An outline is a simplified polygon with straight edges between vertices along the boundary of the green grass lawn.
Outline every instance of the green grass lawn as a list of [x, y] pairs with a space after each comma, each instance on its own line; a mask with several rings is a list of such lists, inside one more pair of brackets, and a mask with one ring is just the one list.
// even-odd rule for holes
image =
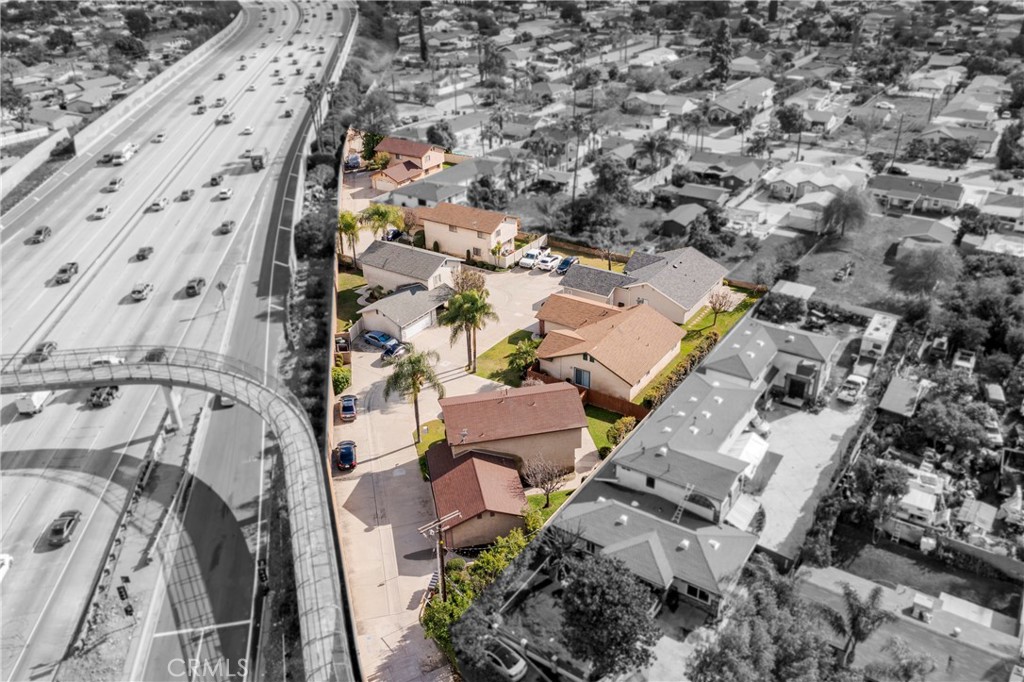
[[521, 379], [516, 373], [509, 370], [507, 358], [513, 351], [517, 343], [531, 338], [531, 332], [524, 330], [518, 330], [477, 357], [477, 370], [475, 374], [480, 377], [515, 387], [521, 386]]
[[595, 444], [599, 450], [605, 446], [611, 447], [611, 443], [607, 440], [607, 431], [622, 415], [590, 405], [586, 405], [585, 409], [588, 425], [588, 429], [593, 439]]
[[[606, 270], [608, 267], [608, 261], [603, 258], [586, 254], [572, 249], [560, 247], [552, 248], [552, 254], [563, 256], [574, 256], [579, 258], [581, 263], [592, 267]], [[624, 269], [625, 263], [612, 261], [612, 271], [621, 273]]]
[[339, 324], [339, 330], [346, 328], [359, 318], [358, 310], [362, 307], [356, 302], [359, 297], [357, 290], [366, 285], [368, 281], [359, 273], [342, 272], [338, 274], [337, 309], [337, 319], [343, 324]]
[[545, 497], [544, 493], [527, 496], [527, 502], [531, 509], [535, 509], [541, 512], [544, 522], [564, 503], [574, 490], [563, 490], [552, 493], [550, 500], [550, 505], [546, 510], [543, 506], [545, 501]]
[[[416, 445], [420, 469], [424, 480], [429, 480], [426, 453], [432, 446], [445, 440], [446, 436], [444, 425], [440, 420], [432, 420], [422, 424], [420, 433], [421, 439]], [[417, 434], [415, 432], [412, 434], [414, 442]]]

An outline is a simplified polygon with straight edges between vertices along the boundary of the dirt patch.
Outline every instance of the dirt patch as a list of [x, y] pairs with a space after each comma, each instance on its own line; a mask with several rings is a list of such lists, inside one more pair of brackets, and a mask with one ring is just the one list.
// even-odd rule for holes
[[79, 652], [66, 660], [61, 664], [55, 679], [59, 682], [100, 682], [122, 678], [127, 653], [137, 624], [134, 618], [125, 614], [124, 607], [130, 603], [138, 614], [141, 606], [134, 597], [123, 603], [117, 596], [116, 591], [110, 590], [97, 604], [97, 608], [92, 618], [93, 624], [88, 644]]
[[0, 216], [4, 214], [33, 192], [48, 179], [55, 174], [70, 161], [72, 157], [46, 161], [37, 169], [31, 173], [4, 198], [0, 204]]

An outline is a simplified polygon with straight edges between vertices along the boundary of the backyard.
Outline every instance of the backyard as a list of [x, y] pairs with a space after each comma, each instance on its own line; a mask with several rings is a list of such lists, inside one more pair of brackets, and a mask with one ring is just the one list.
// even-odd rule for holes
[[338, 274], [337, 309], [336, 313], [339, 324], [339, 330], [351, 326], [359, 317], [358, 311], [362, 307], [357, 302], [359, 295], [357, 291], [368, 283], [362, 276], [360, 272], [353, 273], [343, 272]]
[[[895, 97], [883, 96], [879, 99], [895, 105], [895, 110], [891, 112], [890, 120], [873, 136], [868, 147], [868, 153], [878, 151], [891, 154], [895, 143], [899, 126], [899, 117], [904, 115], [901, 139], [904, 143], [913, 137], [910, 133], [922, 132], [929, 119], [930, 99], [914, 97]], [[860, 154], [864, 152], [864, 139], [859, 129], [850, 123], [844, 123], [829, 138], [822, 141], [818, 146], [828, 149], [849, 153], [854, 152]], [[943, 108], [943, 100], [936, 98], [932, 114], [936, 114]], [[883, 117], [886, 112], [879, 108], [878, 116]]]
[[[423, 476], [424, 480], [429, 480], [428, 469], [426, 455], [427, 451], [436, 444], [444, 442], [446, 436], [443, 422], [439, 420], [431, 420], [421, 425], [421, 439], [416, 445], [420, 469]], [[413, 433], [414, 440], [417, 434]]]
[[527, 330], [518, 330], [477, 357], [477, 376], [511, 386], [516, 387], [521, 386], [522, 378], [517, 372], [510, 369], [508, 365], [508, 357], [519, 342], [532, 339], [532, 333]]
[[607, 430], [623, 415], [590, 405], [586, 405], [585, 409], [588, 425], [588, 429], [596, 447], [600, 453], [603, 447], [613, 447], [607, 437]]
[[533, 494], [527, 496], [527, 501], [530, 508], [540, 511], [544, 522], [546, 522], [551, 515], [553, 515], [575, 490], [573, 489], [553, 492], [550, 497], [550, 507], [544, 508], [545, 494]]

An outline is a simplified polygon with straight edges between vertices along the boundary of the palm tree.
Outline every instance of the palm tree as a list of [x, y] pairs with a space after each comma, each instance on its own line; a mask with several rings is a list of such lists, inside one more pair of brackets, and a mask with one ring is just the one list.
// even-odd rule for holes
[[744, 108], [739, 115], [734, 118], [733, 125], [735, 131], [741, 133], [741, 152], [745, 142], [745, 133], [750, 130], [754, 118], [757, 113], [752, 109], [748, 108]]
[[652, 168], [669, 159], [671, 159], [676, 149], [675, 141], [671, 139], [663, 133], [646, 135], [640, 142], [637, 149], [638, 155], [648, 159]]
[[889, 653], [892, 659], [888, 662], [872, 662], [865, 669], [873, 679], [901, 682], [923, 682], [928, 674], [936, 668], [934, 660], [926, 654], [916, 654], [902, 638], [892, 637], [882, 649]]
[[411, 398], [413, 402], [416, 426], [416, 435], [415, 440], [418, 444], [421, 438], [420, 434], [421, 430], [418, 397], [425, 388], [434, 388], [439, 398], [443, 398], [445, 394], [444, 388], [433, 367], [440, 360], [437, 351], [416, 351], [410, 344], [410, 352], [396, 361], [392, 365], [392, 373], [386, 380], [384, 388], [384, 397], [386, 401], [392, 393], [398, 393]]
[[400, 230], [405, 228], [404, 213], [398, 206], [383, 204], [371, 204], [360, 213], [361, 223], [370, 229], [375, 238], [383, 234], [389, 226], [394, 226]]
[[[359, 217], [350, 211], [341, 211], [338, 216], [338, 232], [342, 242], [348, 242], [352, 257], [353, 268], [356, 268], [356, 243], [358, 236], [361, 227]], [[342, 247], [342, 256], [344, 250]]]
[[829, 607], [821, 606], [821, 613], [827, 624], [841, 637], [846, 638], [841, 662], [842, 666], [849, 666], [854, 660], [856, 646], [865, 641], [884, 624], [897, 621], [896, 615], [881, 606], [882, 588], [878, 585], [869, 593], [866, 599], [862, 599], [859, 593], [848, 583], [842, 581], [841, 585], [845, 606], [845, 615]]
[[703, 136], [711, 124], [704, 108], [703, 107], [687, 113], [683, 115], [683, 128], [688, 132], [694, 133], [697, 144], [695, 147], [699, 151], [702, 147]]
[[497, 321], [498, 317], [493, 308], [486, 300], [488, 295], [486, 290], [481, 291], [472, 290], [456, 294], [449, 299], [446, 310], [439, 315], [438, 320], [441, 325], [451, 327], [450, 341], [453, 346], [460, 335], [465, 333], [467, 344], [467, 370], [471, 373], [476, 372], [476, 333], [485, 326], [487, 321]]
[[863, 226], [869, 217], [872, 206], [870, 197], [855, 187], [851, 187], [840, 192], [826, 205], [819, 218], [819, 233], [824, 234], [830, 234], [838, 230], [840, 237], [845, 236], [846, 228], [857, 229]]

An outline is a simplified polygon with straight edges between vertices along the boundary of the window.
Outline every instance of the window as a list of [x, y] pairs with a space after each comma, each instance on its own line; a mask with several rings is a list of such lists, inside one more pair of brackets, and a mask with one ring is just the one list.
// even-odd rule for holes
[[472, 250], [474, 257], [478, 257], [482, 256], [482, 252], [480, 248], [474, 247]]
[[418, 205], [421, 207], [423, 207], [427, 206], [427, 203], [425, 199], [419, 199], [418, 201]]
[[687, 596], [698, 600], [705, 603], [710, 603], [710, 596], [708, 592], [692, 585], [687, 585]]
[[653, 489], [655, 488], [655, 478], [647, 475], [646, 480], [646, 487]]
[[495, 512], [492, 511], [488, 513], [490, 517], [494, 517], [495, 516]]
[[584, 388], [590, 388], [591, 372], [577, 368], [573, 368], [574, 372], [574, 378], [573, 383]]
[[486, 237], [485, 233], [481, 231], [477, 231], [476, 234], [478, 239], [486, 239]]
[[483, 518], [483, 514], [481, 513], [476, 516], [477, 519], [481, 519]]
[[646, 303], [646, 299], [641, 297], [636, 298], [636, 303], [639, 304], [637, 305]]
[[456, 233], [458, 232], [458, 228], [455, 226], [449, 226], [449, 231], [452, 233]]

